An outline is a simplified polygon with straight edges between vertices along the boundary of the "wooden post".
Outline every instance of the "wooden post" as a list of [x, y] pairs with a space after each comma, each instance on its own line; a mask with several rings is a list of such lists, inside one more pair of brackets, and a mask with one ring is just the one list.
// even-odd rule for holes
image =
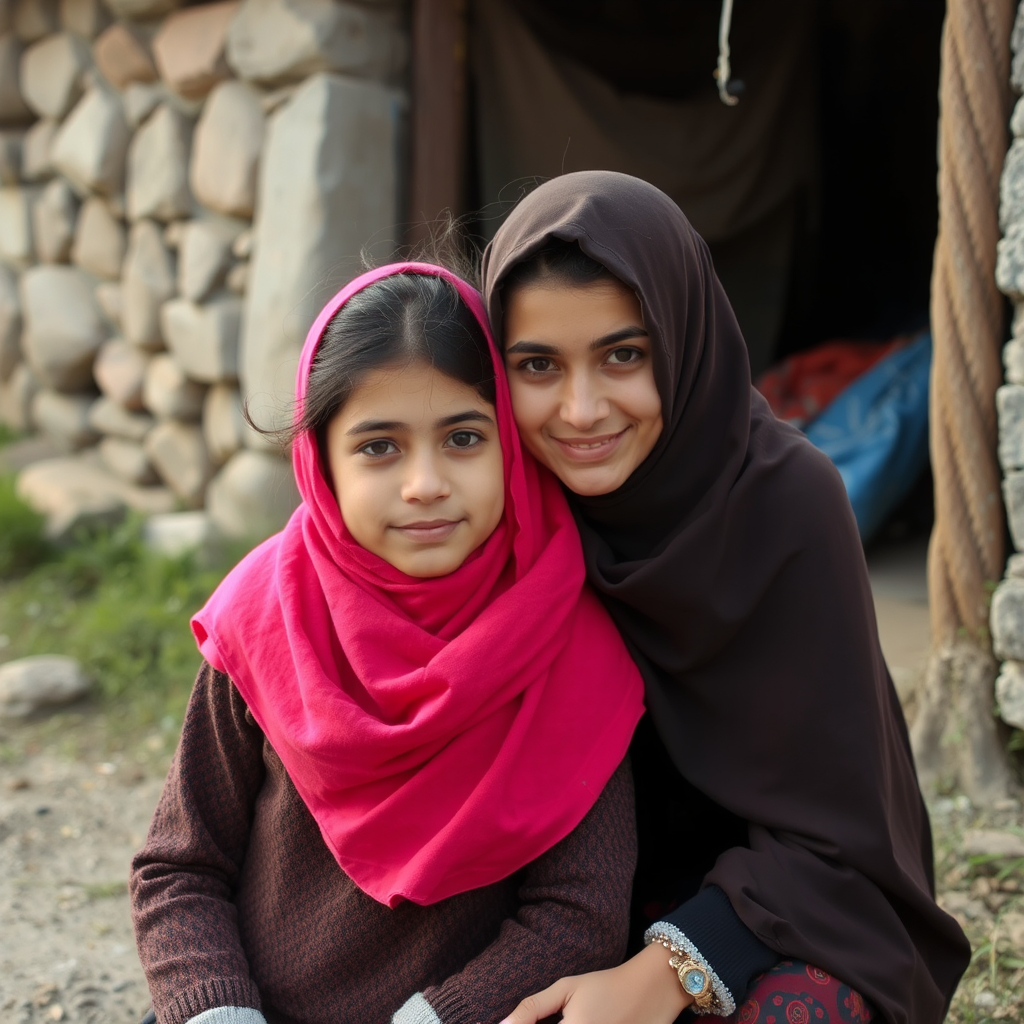
[[407, 240], [413, 244], [430, 235], [430, 223], [447, 209], [457, 216], [463, 211], [464, 167], [466, 156], [466, 0], [413, 0], [412, 31], [413, 44], [411, 142], [411, 173]]

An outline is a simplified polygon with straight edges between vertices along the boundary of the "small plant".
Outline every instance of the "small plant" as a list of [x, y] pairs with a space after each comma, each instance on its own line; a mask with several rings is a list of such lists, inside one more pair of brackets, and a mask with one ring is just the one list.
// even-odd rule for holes
[[17, 497], [13, 475], [6, 474], [0, 477], [0, 579], [9, 578], [21, 575], [45, 561], [52, 555], [52, 546], [45, 536], [45, 519]]
[[244, 549], [226, 550], [216, 566], [201, 564], [192, 556], [169, 558], [150, 551], [142, 541], [142, 519], [131, 518], [119, 526], [80, 534], [71, 545], [51, 552], [51, 557], [17, 578], [0, 579], [0, 660], [34, 654], [57, 653], [75, 657], [96, 684], [96, 697], [114, 732], [134, 731], [171, 720], [178, 725], [201, 659], [188, 623]]

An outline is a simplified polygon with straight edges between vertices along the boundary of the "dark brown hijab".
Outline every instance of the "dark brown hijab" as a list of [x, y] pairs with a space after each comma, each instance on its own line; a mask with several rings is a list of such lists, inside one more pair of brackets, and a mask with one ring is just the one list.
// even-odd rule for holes
[[911, 758], [904, 720], [879, 646], [873, 605], [857, 529], [841, 480], [829, 461], [796, 431], [776, 421], [751, 384], [743, 338], [703, 242], [674, 203], [654, 186], [623, 174], [594, 171], [564, 175], [539, 187], [514, 210], [484, 254], [483, 284], [491, 319], [500, 338], [503, 276], [553, 238], [572, 241], [636, 291], [651, 339], [665, 428], [654, 450], [618, 491], [598, 497], [570, 496], [582, 534], [590, 581], [604, 597], [644, 674], [649, 712], [679, 773], [718, 804], [749, 822], [749, 846], [724, 849], [705, 881], [724, 890], [745, 926], [777, 952], [819, 965], [863, 993], [892, 1024], [938, 1024], [970, 956], [962, 930], [935, 905], [930, 829]]

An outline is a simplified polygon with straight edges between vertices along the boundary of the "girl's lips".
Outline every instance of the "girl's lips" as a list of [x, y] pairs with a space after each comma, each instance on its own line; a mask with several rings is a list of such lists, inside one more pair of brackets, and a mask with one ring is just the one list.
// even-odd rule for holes
[[426, 543], [435, 543], [446, 540], [454, 531], [461, 521], [437, 520], [418, 522], [394, 527], [410, 540]]
[[556, 443], [560, 452], [568, 459], [575, 462], [597, 462], [606, 458], [615, 451], [628, 429], [628, 427], [617, 433], [591, 437], [569, 438], [565, 439], [556, 437], [552, 438]]

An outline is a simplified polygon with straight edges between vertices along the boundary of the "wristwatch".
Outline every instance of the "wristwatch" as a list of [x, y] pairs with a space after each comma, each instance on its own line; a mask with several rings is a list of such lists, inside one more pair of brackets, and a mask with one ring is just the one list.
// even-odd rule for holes
[[686, 951], [664, 937], [659, 936], [657, 940], [670, 951], [669, 966], [676, 971], [680, 983], [683, 989], [693, 1000], [693, 1005], [697, 1013], [727, 1016], [714, 989], [713, 982], [709, 969]]
[[691, 996], [697, 1009], [705, 1013], [717, 1012], [719, 1008], [718, 1000], [713, 990], [712, 981], [706, 968], [686, 953], [674, 950], [669, 960], [669, 966], [675, 969], [684, 992]]

